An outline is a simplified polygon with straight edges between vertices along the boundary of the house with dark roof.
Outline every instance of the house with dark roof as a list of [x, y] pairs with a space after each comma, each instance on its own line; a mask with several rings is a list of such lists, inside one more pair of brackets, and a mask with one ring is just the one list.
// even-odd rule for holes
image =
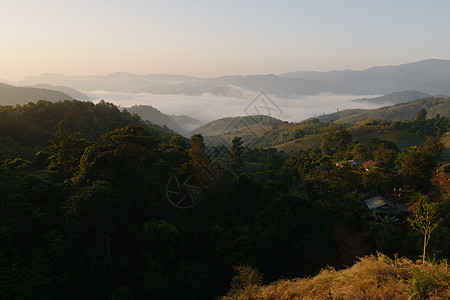
[[376, 197], [371, 198], [364, 201], [367, 207], [372, 214], [377, 215], [401, 215], [404, 209], [403, 207], [399, 207], [387, 199], [384, 198], [380, 196], [376, 196]]
[[362, 165], [365, 161], [364, 159], [354, 159], [352, 160], [348, 160], [347, 163], [348, 163], [352, 166], [358, 166]]

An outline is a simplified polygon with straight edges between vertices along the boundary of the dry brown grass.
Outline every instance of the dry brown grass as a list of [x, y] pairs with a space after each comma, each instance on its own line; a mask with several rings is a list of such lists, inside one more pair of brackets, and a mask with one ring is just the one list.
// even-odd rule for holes
[[226, 297], [222, 300], [229, 299], [450, 299], [450, 269], [446, 262], [438, 264], [428, 262], [424, 265], [415, 263], [410, 260], [402, 258], [391, 259], [379, 252], [378, 255], [371, 255], [362, 258], [351, 267], [346, 269], [337, 271], [332, 268], [323, 269], [317, 276], [310, 278], [278, 281], [266, 286], [252, 286], [243, 291], [232, 298]]

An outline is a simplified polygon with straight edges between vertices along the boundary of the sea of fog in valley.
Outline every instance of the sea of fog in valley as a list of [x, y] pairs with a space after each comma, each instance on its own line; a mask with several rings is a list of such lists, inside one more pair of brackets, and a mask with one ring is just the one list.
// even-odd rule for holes
[[[88, 95], [96, 103], [101, 100], [105, 100], [121, 107], [130, 107], [134, 105], [150, 105], [156, 108], [162, 112], [169, 115], [187, 115], [195, 118], [205, 123], [211, 121], [225, 117], [240, 116], [246, 115], [246, 109], [259, 94], [255, 93], [253, 98], [244, 99], [231, 97], [223, 97], [207, 95], [199, 96], [171, 95], [161, 95], [145, 93], [131, 93], [100, 91], [89, 91], [84, 93]], [[295, 122], [301, 121], [308, 118], [334, 112], [345, 109], [358, 108], [376, 108], [382, 106], [377, 104], [356, 102], [351, 101], [358, 98], [372, 98], [380, 95], [345, 95], [321, 94], [320, 95], [298, 96], [294, 98], [283, 98], [267, 95], [271, 100], [282, 111], [279, 113], [268, 113], [261, 109], [261, 114], [270, 115], [286, 121]]]

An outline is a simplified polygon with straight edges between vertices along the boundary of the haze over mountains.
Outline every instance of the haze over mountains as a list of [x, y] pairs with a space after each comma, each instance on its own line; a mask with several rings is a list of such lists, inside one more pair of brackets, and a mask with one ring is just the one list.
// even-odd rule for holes
[[73, 88], [68, 87], [64, 86], [57, 86], [46, 84], [37, 84], [35, 85], [30, 85], [29, 87], [39, 88], [42, 89], [53, 90], [62, 92], [70, 96], [71, 98], [84, 101], [88, 101], [92, 99], [85, 94]]
[[209, 94], [218, 96], [247, 97], [255, 92], [263, 91], [269, 94], [280, 97], [293, 97], [297, 95], [314, 95], [324, 93], [362, 95], [377, 95], [406, 90], [416, 90], [433, 95], [445, 95], [450, 94], [450, 60], [430, 59], [411, 63], [392, 66], [379, 66], [360, 71], [347, 70], [326, 72], [304, 71], [293, 72], [276, 75], [272, 74], [265, 75], [227, 76], [212, 78], [202, 78], [180, 75], [169, 75], [161, 74], [139, 75], [122, 72], [101, 76], [69, 76], [53, 73], [45, 73], [39, 76], [31, 76], [13, 84], [22, 85], [47, 84], [71, 87], [83, 91], [96, 91], [100, 90], [113, 92], [148, 93], [167, 95], [198, 95]]
[[298, 78], [319, 80], [331, 86], [337, 86], [343, 89], [347, 92], [357, 94], [364, 93], [371, 94], [385, 94], [397, 91], [408, 90], [417, 90], [434, 95], [437, 94], [450, 94], [450, 60], [429, 59], [416, 62], [392, 66], [380, 66], [374, 67], [361, 71], [346, 70], [342, 71], [320, 72], [293, 72], [279, 75], [286, 78]]
[[5, 105], [26, 104], [29, 102], [36, 102], [40, 100], [56, 101], [74, 99], [67, 94], [60, 91], [48, 89], [41, 88], [27, 87], [18, 87], [6, 84], [0, 83], [0, 105]]
[[[145, 119], [187, 135], [202, 123], [228, 117], [245, 115], [244, 109], [262, 90], [282, 109], [282, 115], [275, 117], [294, 122], [339, 111], [339, 115], [355, 114], [344, 109], [369, 109], [437, 95], [450, 95], [450, 60], [431, 59], [401, 65], [374, 67], [362, 71], [296, 72], [273, 75], [226, 76], [211, 78], [200, 78], [191, 76], [159, 74], [141, 75], [119, 72], [106, 75], [84, 76], [69, 76], [49, 72], [38, 76], [31, 76], [14, 83], [17, 87], [14, 97], [12, 92], [13, 86], [2, 84], [3, 94], [0, 93], [0, 104], [5, 105], [23, 104], [43, 99], [54, 101], [72, 99], [98, 101], [102, 99], [123, 107], [132, 107], [131, 112], [136, 113]], [[33, 91], [33, 96], [27, 94], [23, 91]], [[42, 88], [32, 90], [32, 86]]]

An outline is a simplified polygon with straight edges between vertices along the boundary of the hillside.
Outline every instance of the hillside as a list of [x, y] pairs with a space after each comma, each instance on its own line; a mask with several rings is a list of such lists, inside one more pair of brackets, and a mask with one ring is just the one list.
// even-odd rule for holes
[[229, 117], [213, 121], [194, 129], [191, 133], [192, 134], [200, 133], [212, 142], [220, 144], [223, 143], [229, 143], [236, 136], [240, 136], [244, 142], [261, 135], [265, 132], [277, 126], [283, 125], [285, 122], [272, 117], [260, 115], [251, 116]]
[[157, 109], [151, 106], [147, 105], [136, 105], [128, 108], [125, 108], [129, 113], [136, 114], [144, 120], [149, 121], [155, 124], [162, 126], [166, 126], [173, 130], [181, 133], [182, 129], [173, 118], [161, 112]]
[[31, 159], [35, 152], [45, 150], [48, 145], [48, 141], [57, 130], [59, 122], [63, 122], [63, 127], [82, 134], [85, 138], [95, 141], [102, 135], [109, 131], [116, 129], [121, 128], [130, 124], [141, 127], [156, 137], [168, 137], [176, 134], [175, 132], [157, 125], [144, 123], [140, 117], [134, 116], [127, 112], [122, 112], [113, 104], [101, 101], [97, 104], [90, 102], [76, 101], [78, 100], [52, 102], [41, 100], [36, 103], [30, 103], [13, 107], [7, 106], [0, 106], [0, 160], [8, 158], [20, 157], [24, 158]]
[[89, 101], [92, 99], [85, 94], [75, 89], [69, 87], [61, 86], [57, 86], [46, 84], [38, 84], [34, 85], [29, 86], [31, 87], [46, 89], [51, 90], [60, 91], [68, 95], [73, 99], [85, 101]]
[[[404, 150], [410, 146], [423, 144], [424, 140], [426, 136], [432, 136], [441, 135], [450, 130], [450, 123], [448, 117], [440, 117], [438, 118], [430, 118], [424, 121], [389, 121], [378, 119], [368, 119], [354, 124], [350, 124], [341, 122], [336, 122], [339, 128], [345, 128], [354, 140], [361, 142], [368, 150], [374, 140], [384, 140], [394, 142], [398, 146], [400, 150]], [[280, 151], [293, 152], [299, 149], [306, 150], [314, 148], [320, 148], [323, 130], [329, 126], [336, 126], [329, 122], [322, 122], [318, 119], [311, 119], [298, 123], [288, 123], [275, 127], [248, 141], [245, 145], [251, 148], [275, 148]]]
[[[320, 128], [327, 127], [326, 123], [317, 124], [316, 133], [306, 134], [295, 139], [295, 133], [301, 130], [304, 125], [301, 123], [299, 124], [290, 124], [276, 128], [265, 133], [261, 137], [257, 137], [249, 141], [246, 145], [251, 148], [276, 148], [277, 150], [291, 153], [299, 149], [306, 150], [316, 148], [320, 148], [322, 137], [320, 132]], [[410, 146], [423, 144], [424, 138], [413, 133], [402, 130], [387, 128], [383, 130], [369, 126], [368, 127], [360, 126], [355, 126], [347, 129], [351, 135], [353, 140], [361, 142], [366, 148], [370, 148], [371, 143], [374, 139], [391, 141], [397, 144], [400, 150], [404, 150]]]
[[35, 102], [39, 100], [46, 100], [54, 102], [64, 100], [68, 100], [73, 99], [69, 95], [60, 91], [53, 90], [40, 88], [28, 87], [21, 87], [0, 83], [0, 105], [7, 105], [26, 104], [30, 102]]
[[201, 121], [198, 120], [189, 116], [182, 115], [182, 116], [167, 115], [161, 112], [157, 109], [151, 106], [147, 105], [136, 105], [125, 109], [132, 114], [136, 114], [146, 121], [149, 121], [153, 123], [161, 126], [165, 126], [185, 136], [189, 136], [191, 130], [201, 125]]
[[450, 269], [446, 262], [440, 264], [436, 263], [419, 264], [405, 258], [397, 258], [392, 259], [378, 252], [378, 256], [373, 255], [362, 257], [352, 266], [342, 270], [336, 270], [332, 268], [324, 268], [315, 276], [308, 278], [300, 278], [288, 280], [280, 280], [264, 286], [251, 285], [246, 282], [242, 282], [239, 289], [230, 291], [229, 295], [222, 298], [223, 300], [240, 299], [367, 299], [429, 299], [450, 299]]
[[323, 123], [316, 119], [308, 120], [299, 123], [286, 123], [276, 127], [272, 128], [261, 135], [257, 137], [255, 137], [245, 145], [252, 148], [260, 148], [273, 147], [287, 143], [291, 141], [302, 144], [307, 150], [317, 146], [317, 141], [320, 146], [320, 138], [311, 138], [311, 137], [315, 136], [319, 137], [322, 128], [327, 126], [327, 124]]
[[356, 102], [361, 102], [377, 104], [392, 104], [405, 103], [413, 100], [432, 97], [431, 95], [414, 90], [409, 90], [405, 91], [400, 91], [391, 93], [383, 96], [372, 98], [363, 98], [352, 100]]
[[337, 123], [346, 123], [353, 124], [366, 119], [382, 119], [390, 121], [412, 120], [416, 119], [418, 111], [423, 108], [428, 111], [427, 118], [433, 118], [438, 114], [441, 116], [450, 117], [450, 98], [432, 98], [419, 99], [406, 103], [400, 103], [396, 105], [383, 107], [375, 109], [352, 109], [344, 110], [330, 114], [322, 115], [317, 117], [320, 121], [325, 122], [333, 121]]

